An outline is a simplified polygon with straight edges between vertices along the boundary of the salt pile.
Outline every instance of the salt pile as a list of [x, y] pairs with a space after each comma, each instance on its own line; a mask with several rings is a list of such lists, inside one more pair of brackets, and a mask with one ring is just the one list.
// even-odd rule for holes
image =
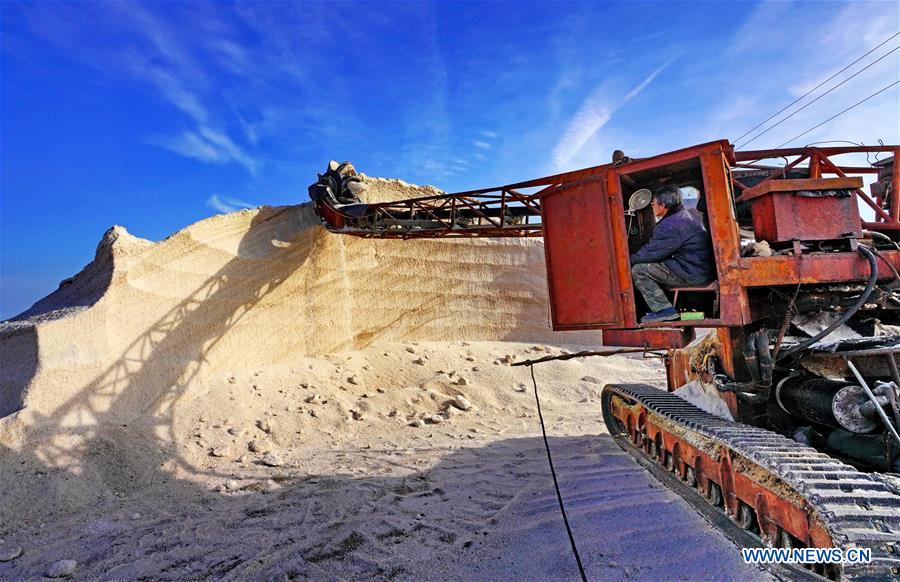
[[[113, 227], [102, 239], [94, 262], [26, 313], [26, 319], [2, 326], [3, 360], [1, 415], [25, 407], [23, 422], [75, 426], [107, 416], [123, 422], [165, 408], [191, 382], [203, 382], [218, 370], [274, 364], [296, 356], [356, 349], [379, 342], [430, 340], [549, 340], [556, 337], [547, 326], [547, 302], [541, 242], [531, 239], [433, 240], [419, 241], [367, 240], [331, 235], [321, 228], [310, 204], [291, 207], [266, 207], [213, 217], [190, 226], [156, 244], [129, 235], [123, 227]], [[370, 180], [375, 197], [419, 196], [423, 190], [398, 181]], [[589, 341], [591, 337], [583, 334], [569, 341]]]
[[[367, 240], [328, 234], [307, 205], [247, 210], [202, 220], [157, 243], [136, 238], [119, 226], [105, 233], [93, 262], [19, 318], [0, 324], [0, 551], [0, 579], [34, 578], [51, 572], [90, 578], [417, 578], [567, 577], [575, 574], [549, 483], [527, 372], [509, 363], [599, 343], [598, 333], [554, 333], [549, 330], [542, 242], [536, 239], [430, 240]], [[731, 547], [675, 496], [661, 489], [602, 433], [598, 394], [605, 381], [661, 381], [659, 365], [642, 359], [612, 358], [542, 364], [536, 370], [563, 482], [583, 501], [569, 515], [586, 540], [588, 569], [595, 576], [736, 576], [755, 576], [757, 572], [721, 555]], [[392, 199], [435, 194], [432, 188], [369, 178], [369, 197]], [[663, 525], [633, 523], [624, 510], [665, 515]], [[671, 552], [670, 540], [676, 536], [687, 552]]]

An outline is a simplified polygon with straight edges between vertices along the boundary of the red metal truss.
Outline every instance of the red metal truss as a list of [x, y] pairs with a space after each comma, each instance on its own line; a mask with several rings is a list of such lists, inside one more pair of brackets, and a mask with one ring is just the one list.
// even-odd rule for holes
[[359, 203], [334, 207], [321, 200], [317, 205], [325, 226], [336, 233], [371, 238], [499, 237], [525, 237], [542, 236], [540, 197], [544, 191], [528, 195], [507, 186], [495, 189], [433, 196], [374, 204]]
[[[880, 168], [840, 165], [830, 158], [847, 154], [862, 153], [870, 154], [891, 153], [898, 160], [900, 146], [809, 147], [768, 150], [737, 151], [725, 140], [642, 159], [632, 159], [630, 163], [622, 165], [606, 164], [503, 186], [390, 202], [369, 204], [333, 205], [323, 201], [316, 202], [325, 227], [335, 232], [364, 237], [391, 238], [541, 236], [541, 198], [562, 187], [569, 187], [580, 181], [612, 171], [618, 173], [629, 172], [649, 163], [656, 165], [667, 159], [676, 160], [712, 144], [720, 145], [732, 169], [756, 169], [768, 171], [771, 175], [753, 187], [756, 191], [762, 183], [785, 177], [788, 172], [800, 168], [807, 169], [812, 180], [831, 174], [841, 178], [864, 174], [878, 174]], [[854, 188], [857, 197], [875, 212], [875, 221], [863, 223], [863, 227], [874, 230], [900, 230], [900, 193], [895, 187], [887, 198], [868, 194], [860, 188]], [[748, 187], [732, 174], [731, 181], [740, 194], [735, 201], [742, 201]], [[783, 157], [786, 165], [773, 167], [756, 162]], [[900, 184], [900, 164], [894, 163], [892, 176], [893, 184]], [[520, 190], [541, 187], [537, 192], [526, 194]]]
[[[732, 177], [732, 183], [743, 193], [737, 198], [738, 202], [750, 195], [747, 190], [757, 190], [762, 183], [784, 177], [788, 172], [806, 161], [810, 179], [817, 179], [829, 174], [842, 178], [863, 174], [878, 174], [881, 170], [876, 166], [863, 167], [839, 165], [830, 158], [842, 155], [857, 153], [869, 154], [892, 153], [895, 161], [892, 170], [892, 181], [893, 187], [889, 197], [871, 196], [860, 188], [854, 188], [855, 195], [875, 212], [875, 221], [862, 223], [864, 227], [873, 230], [891, 230], [900, 229], [900, 194], [897, 187], [900, 182], [900, 146], [863, 146], [818, 148], [812, 147], [771, 150], [739, 151], [734, 152], [735, 168], [763, 169], [770, 172], [770, 176], [752, 188], [748, 188]], [[783, 167], [758, 166], [755, 162], [782, 157], [786, 162]], [[791, 162], [787, 159], [792, 157], [796, 157]]]

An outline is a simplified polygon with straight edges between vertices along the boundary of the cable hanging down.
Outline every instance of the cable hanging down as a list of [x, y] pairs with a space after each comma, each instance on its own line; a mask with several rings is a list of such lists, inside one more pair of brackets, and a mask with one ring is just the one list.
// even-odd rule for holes
[[766, 123], [791, 107], [851, 67], [882, 46], [898, 36], [900, 36], [900, 32], [897, 32], [887, 39], [858, 58], [840, 70], [787, 105], [737, 138], [732, 142], [737, 143], [745, 137]]
[[566, 513], [553, 463], [541, 408], [538, 394], [538, 390], [534, 374], [534, 368], [532, 364], [528, 364], [534, 388], [534, 394], [544, 442], [553, 481], [559, 506], [564, 522], [572, 550], [576, 560], [582, 582], [587, 582], [587, 578]]

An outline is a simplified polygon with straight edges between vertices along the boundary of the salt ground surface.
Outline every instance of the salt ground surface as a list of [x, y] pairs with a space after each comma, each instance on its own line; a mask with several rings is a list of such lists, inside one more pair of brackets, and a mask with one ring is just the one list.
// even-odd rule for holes
[[[598, 345], [598, 334], [559, 334], [548, 331], [542, 251], [538, 240], [374, 241], [328, 235], [318, 226], [309, 206], [248, 210], [199, 222], [158, 243], [136, 239], [119, 227], [106, 233], [93, 263], [21, 317], [0, 327], [0, 579], [38, 578], [54, 569], [85, 579], [225, 579], [309, 577], [319, 579], [574, 579], [577, 575], [550, 481], [527, 369], [510, 367], [510, 361]], [[740, 552], [678, 497], [660, 486], [604, 433], [598, 393], [607, 381], [662, 382], [662, 370], [656, 361], [621, 357], [540, 364], [536, 370], [551, 442], [572, 524], [591, 579], [754, 579], [764, 574], [740, 562]], [[434, 193], [399, 181], [371, 180], [373, 195], [386, 199]]]

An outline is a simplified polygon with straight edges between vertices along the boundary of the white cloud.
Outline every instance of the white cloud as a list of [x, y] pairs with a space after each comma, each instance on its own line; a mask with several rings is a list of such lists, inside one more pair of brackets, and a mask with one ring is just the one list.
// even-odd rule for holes
[[491, 144], [483, 141], [477, 140], [476, 140], [472, 142], [474, 146], [484, 149], [489, 149], [491, 148]]
[[246, 138], [254, 146], [258, 144], [259, 138], [258, 123], [252, 123], [239, 113], [236, 112], [236, 115]]
[[649, 75], [640, 83], [628, 93], [623, 98], [616, 108], [620, 107], [638, 95], [662, 72], [672, 64], [676, 57], [672, 57]]
[[241, 164], [252, 174], [256, 173], [259, 167], [259, 163], [248, 155], [224, 133], [213, 130], [207, 127], [201, 126], [195, 131], [185, 131], [175, 136], [151, 138], [150, 143], [169, 150], [182, 156], [210, 163], [222, 164], [233, 162]]
[[427, 159], [421, 162], [421, 170], [429, 175], [439, 176], [444, 177], [452, 175], [455, 173], [450, 170], [441, 162], [431, 159]]
[[[199, 46], [198, 39], [183, 34], [146, 5], [127, 2], [104, 3], [84, 3], [48, 8], [38, 3], [29, 15], [35, 28], [42, 36], [59, 45], [73, 58], [86, 63], [117, 82], [126, 80], [140, 88], [149, 87], [161, 100], [186, 116], [195, 129], [168, 137], [150, 137], [147, 141], [189, 158], [208, 163], [237, 162], [254, 174], [259, 166], [226, 132], [227, 125], [216, 115], [219, 97], [211, 86], [216, 77], [202, 51], [211, 50], [228, 61], [230, 70], [236, 72], [249, 60], [243, 48], [226, 38], [214, 38]], [[256, 145], [255, 127], [242, 121], [241, 126], [248, 142]]]
[[595, 91], [588, 98], [570, 122], [567, 129], [558, 143], [554, 151], [554, 162], [558, 168], [565, 166], [590, 138], [610, 120], [614, 109], [604, 105], [602, 96]]
[[488, 138], [496, 138], [500, 135], [497, 132], [493, 131], [486, 130], [481, 132], [481, 135]]
[[410, 169], [409, 175], [411, 179], [426, 180], [432, 177], [445, 177], [449, 175], [448, 167], [434, 160], [445, 160], [450, 157], [455, 135], [450, 103], [450, 84], [449, 71], [440, 42], [437, 9], [423, 2], [421, 11], [410, 12], [410, 29], [415, 31], [419, 47], [418, 56], [422, 64], [417, 80], [417, 98], [410, 101], [404, 109], [405, 128], [402, 144], [397, 162]]
[[223, 163], [227, 161], [222, 151], [202, 138], [197, 133], [186, 131], [177, 136], [156, 138], [150, 141], [154, 144], [169, 150], [183, 156], [207, 162], [218, 163]]
[[248, 55], [246, 50], [237, 43], [227, 39], [221, 38], [214, 38], [209, 40], [208, 47], [218, 59], [219, 63], [224, 67], [234, 73], [241, 75], [245, 73], [251, 64], [250, 56]]
[[[737, 31], [733, 38], [731, 49], [736, 52], [755, 51], [764, 50], [771, 43], [783, 43], [790, 40], [788, 27], [784, 24], [792, 21], [789, 17], [790, 3], [770, 0], [759, 3], [744, 23]], [[800, 31], [795, 29], [794, 33], [796, 38]]]
[[169, 72], [157, 67], [143, 69], [141, 74], [145, 80], [155, 86], [160, 95], [170, 103], [193, 119], [196, 123], [206, 123], [209, 117], [207, 109], [196, 95], [185, 88], [182, 82]]
[[247, 202], [237, 199], [229, 197], [221, 197], [217, 194], [213, 194], [206, 201], [207, 205], [212, 208], [221, 213], [230, 213], [245, 208], [253, 208], [253, 205]]
[[610, 98], [611, 91], [606, 84], [595, 88], [569, 123], [567, 128], [555, 148], [553, 157], [557, 168], [564, 168], [587, 142], [594, 135], [607, 124], [616, 110], [638, 95], [664, 70], [673, 62], [674, 58], [670, 59], [651, 73], [621, 98], [617, 100]]
[[250, 157], [224, 133], [212, 130], [206, 127], [201, 127], [199, 130], [200, 135], [210, 143], [215, 145], [224, 153], [228, 160], [233, 160], [245, 166], [251, 173], [255, 173], [258, 167], [258, 163]]
[[182, 36], [144, 6], [134, 3], [107, 3], [96, 15], [117, 27], [112, 34], [125, 34], [129, 38], [123, 51], [85, 52], [92, 65], [113, 76], [117, 76], [124, 72], [137, 80], [153, 87], [160, 96], [199, 124], [208, 122], [210, 115], [199, 94], [199, 90], [208, 84], [208, 77], [204, 68], [200, 66]]

